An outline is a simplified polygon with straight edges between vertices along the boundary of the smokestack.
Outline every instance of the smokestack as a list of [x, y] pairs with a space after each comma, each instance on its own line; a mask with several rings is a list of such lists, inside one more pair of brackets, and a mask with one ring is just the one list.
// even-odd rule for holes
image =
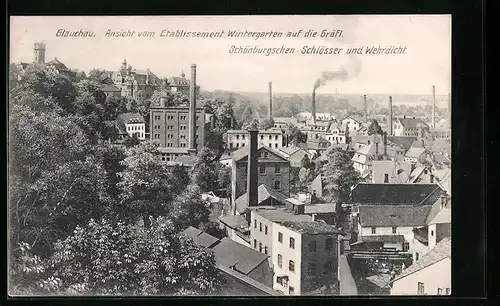
[[451, 127], [452, 117], [452, 106], [451, 97], [451, 93], [449, 93], [448, 98], [448, 110], [449, 116], [448, 123], [449, 129], [453, 128]]
[[387, 152], [387, 134], [388, 133], [384, 132], [383, 137], [384, 152], [384, 156], [387, 160], [388, 159]]
[[389, 135], [392, 136], [393, 134], [393, 118], [392, 101], [392, 96], [389, 96], [389, 114], [388, 127]]
[[196, 64], [192, 64], [191, 67], [190, 93], [190, 98], [189, 119], [189, 151], [196, 152]]
[[258, 205], [258, 166], [258, 129], [255, 127], [249, 127], [248, 129], [250, 140], [249, 138], [248, 165], [247, 187], [248, 207], [254, 207]]
[[273, 118], [272, 111], [273, 94], [272, 93], [272, 82], [270, 82], [268, 83], [269, 89], [269, 107], [268, 111], [269, 111], [268, 115], [269, 119], [271, 119]]
[[434, 130], [435, 126], [435, 115], [436, 101], [435, 92], [435, 88], [434, 84], [432, 88], [433, 92], [433, 100], [431, 116], [432, 117], [432, 121], [431, 125]]
[[367, 120], [367, 99], [366, 95], [363, 96], [364, 102], [364, 121], [366, 124]]
[[316, 116], [316, 109], [315, 92], [315, 88], [312, 93], [312, 116], [313, 124], [315, 124], [316, 120], [315, 122]]
[[378, 161], [379, 160], [378, 155], [379, 157], [379, 150], [378, 143], [379, 145], [378, 141], [375, 141], [375, 156], [374, 160]]

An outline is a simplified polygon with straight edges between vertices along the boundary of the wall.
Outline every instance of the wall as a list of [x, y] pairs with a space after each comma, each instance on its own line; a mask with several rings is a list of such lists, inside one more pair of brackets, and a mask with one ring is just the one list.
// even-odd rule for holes
[[[308, 235], [303, 233], [301, 241], [301, 293], [306, 294], [322, 287], [327, 283], [331, 284], [335, 282], [338, 278], [338, 239], [337, 235], [330, 234]], [[328, 261], [332, 263], [332, 268], [330, 272], [326, 274], [325, 265]], [[330, 250], [326, 250], [326, 241], [328, 238], [332, 239], [332, 247]], [[312, 241], [316, 241], [316, 251], [310, 251], [309, 245]], [[316, 271], [310, 274], [309, 271], [309, 264], [316, 264]]]
[[[283, 147], [283, 135], [280, 130], [275, 132], [265, 131], [259, 131], [258, 139], [258, 143], [263, 145], [274, 149], [278, 149]], [[242, 133], [227, 133], [227, 144], [229, 149], [237, 149], [248, 145], [249, 137], [248, 132]], [[271, 137], [271, 139], [268, 138]]]
[[394, 282], [391, 291], [391, 295], [417, 295], [418, 291], [418, 282], [423, 282], [425, 287], [425, 295], [437, 295], [438, 288], [442, 288], [444, 295], [446, 291], [445, 288], [451, 288], [451, 258], [447, 258], [423, 269]]
[[339, 144], [344, 144], [346, 143], [346, 139], [345, 134], [342, 134], [330, 133], [323, 136], [332, 144], [337, 144], [337, 139]]
[[403, 235], [406, 242], [409, 242], [410, 246], [409, 246], [411, 251], [412, 249], [413, 240], [414, 238], [413, 227], [397, 227], [396, 229], [396, 233], [394, 234], [392, 232], [392, 227], [376, 227], [376, 233], [372, 235], [371, 228], [372, 227], [362, 227], [361, 230], [361, 236], [366, 236], [391, 235]]
[[137, 133], [138, 135], [138, 139], [144, 140], [145, 138], [145, 123], [136, 123], [132, 124], [126, 124], [126, 127], [128, 135], [132, 137], [133, 135]]
[[[272, 259], [274, 274], [273, 289], [282, 291], [286, 295], [290, 295], [289, 291], [289, 287], [293, 287], [294, 291], [293, 295], [301, 295], [301, 244], [302, 246], [301, 235], [287, 228], [274, 222], [273, 227], [272, 245], [273, 253]], [[283, 286], [277, 283], [277, 277], [287, 275], [289, 279], [288, 283]], [[289, 241], [290, 237], [295, 238], [295, 249], [291, 249], [289, 246]], [[282, 268], [278, 267], [278, 254], [283, 255], [283, 263]], [[294, 261], [295, 272], [292, 272], [288, 270], [290, 260]], [[280, 231], [283, 235], [283, 243], [278, 242], [278, 234]]]
[[412, 248], [412, 255], [414, 263], [417, 259], [416, 260], [416, 255], [418, 252], [420, 258], [427, 253], [430, 249], [430, 247], [421, 243], [421, 242], [416, 239], [413, 239]]
[[[250, 237], [250, 246], [259, 252], [259, 243], [262, 243], [262, 253], [265, 253], [263, 248], [268, 247], [267, 255], [271, 256], [273, 255], [272, 244], [272, 239], [273, 235], [272, 230], [273, 230], [272, 226], [272, 222], [264, 218], [254, 211], [251, 211]], [[265, 235], [265, 228], [267, 225], [268, 231]], [[262, 224], [262, 231], [260, 231], [260, 224]], [[254, 248], [254, 239], [256, 241], [256, 245]], [[255, 227], [255, 222], [257, 222], [257, 227]]]
[[226, 227], [228, 235], [229, 238], [234, 241], [243, 245], [247, 247], [253, 247], [243, 239], [237, 235], [235, 230], [230, 228]]

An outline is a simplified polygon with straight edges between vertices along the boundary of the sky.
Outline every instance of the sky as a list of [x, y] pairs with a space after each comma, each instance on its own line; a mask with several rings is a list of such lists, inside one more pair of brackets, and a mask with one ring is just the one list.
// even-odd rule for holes
[[[46, 43], [46, 62], [56, 57], [69, 68], [87, 71], [93, 68], [118, 70], [124, 59], [135, 69], [144, 70], [148, 68], [159, 77], [179, 76], [183, 70], [188, 78], [191, 64], [197, 64], [197, 83], [203, 90], [218, 90], [260, 92], [267, 92], [269, 80], [273, 82], [273, 91], [285, 93], [310, 93], [316, 80], [323, 72], [344, 70], [349, 74], [345, 79], [333, 79], [318, 89], [317, 93], [373, 94], [432, 94], [432, 85], [436, 86], [436, 95], [447, 95], [451, 90], [451, 15], [305, 15], [276, 16], [98, 16], [17, 16], [11, 17], [10, 32], [10, 62], [33, 62], [33, 44], [39, 40]], [[279, 31], [284, 33], [284, 37], [255, 39], [243, 38], [179, 38], [159, 37], [161, 30], [216, 31]], [[344, 54], [330, 55], [305, 55], [299, 53], [303, 46], [318, 46], [343, 48], [407, 46], [407, 53], [402, 55], [350, 55]], [[283, 46], [296, 49], [296, 53], [287, 55], [229, 54], [231, 45], [277, 48]], [[104, 36], [108, 30], [115, 31], [125, 30], [154, 31], [157, 37], [145, 37], [118, 38]], [[80, 38], [56, 37], [56, 32], [60, 29], [71, 31], [94, 31], [95, 37]], [[286, 33], [301, 30], [301, 35], [309, 30], [318, 31], [317, 37], [286, 38]], [[342, 30], [342, 38], [319, 38], [322, 30]]]

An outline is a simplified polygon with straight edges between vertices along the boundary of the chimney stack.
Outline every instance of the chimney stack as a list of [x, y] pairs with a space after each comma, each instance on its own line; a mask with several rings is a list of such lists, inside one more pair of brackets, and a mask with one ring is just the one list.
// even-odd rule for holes
[[247, 181], [247, 188], [248, 206], [253, 207], [258, 206], [258, 166], [258, 129], [255, 127], [248, 127], [249, 137], [248, 161], [248, 165], [247, 174], [248, 172]]
[[388, 126], [389, 136], [392, 136], [393, 134], [393, 118], [392, 101], [392, 96], [389, 96], [389, 115]]
[[451, 125], [452, 119], [452, 106], [451, 97], [451, 93], [449, 93], [448, 98], [448, 115], [449, 113], [448, 125], [450, 130], [452, 127], [452, 123]]
[[375, 156], [374, 160], [377, 161], [379, 160], [379, 148], [378, 144], [379, 146], [378, 140], [375, 140]]
[[273, 101], [272, 84], [272, 82], [270, 82], [268, 83], [269, 89], [269, 104], [268, 115], [269, 119], [272, 119], [273, 117], [272, 113]]
[[196, 94], [196, 64], [192, 64], [191, 67], [190, 93], [190, 97], [189, 120], [189, 151], [195, 153], [196, 151]]
[[367, 123], [367, 99], [366, 95], [363, 96], [364, 102], [364, 122]]
[[387, 134], [388, 133], [384, 132], [383, 137], [384, 152], [384, 156], [387, 160], [388, 159], [387, 152]]
[[433, 90], [433, 100], [431, 116], [432, 117], [431, 119], [432, 121], [431, 125], [434, 130], [435, 126], [435, 114], [436, 102], [435, 91], [435, 87], [434, 84], [432, 88]]
[[315, 90], [313, 90], [312, 95], [312, 121], [314, 125], [316, 121], [315, 122], [316, 116], [316, 107], [315, 94]]

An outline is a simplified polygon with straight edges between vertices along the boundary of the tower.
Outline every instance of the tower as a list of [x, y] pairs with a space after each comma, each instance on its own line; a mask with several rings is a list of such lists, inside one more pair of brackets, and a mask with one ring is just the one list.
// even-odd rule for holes
[[45, 54], [46, 50], [45, 45], [43, 42], [35, 42], [34, 47], [34, 63], [39, 64], [45, 64]]

